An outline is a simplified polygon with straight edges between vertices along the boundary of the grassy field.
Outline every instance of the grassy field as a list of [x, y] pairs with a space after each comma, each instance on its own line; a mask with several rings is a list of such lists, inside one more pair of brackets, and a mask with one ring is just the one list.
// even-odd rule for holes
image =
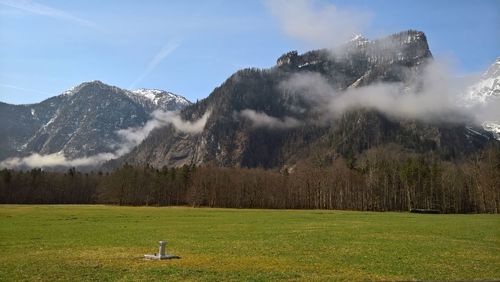
[[[0, 207], [0, 281], [19, 280], [71, 280], [75, 281], [88, 280], [168, 280], [248, 280], [257, 281], [280, 280], [313, 280], [317, 281], [346, 280], [447, 280], [500, 279], [500, 215], [420, 215], [405, 213], [346, 212], [342, 211], [249, 210], [94, 206], [27, 206], [5, 205]], [[181, 256], [181, 260], [159, 261], [147, 261], [142, 258], [143, 254], [156, 252], [159, 238], [169, 241], [168, 252]]]

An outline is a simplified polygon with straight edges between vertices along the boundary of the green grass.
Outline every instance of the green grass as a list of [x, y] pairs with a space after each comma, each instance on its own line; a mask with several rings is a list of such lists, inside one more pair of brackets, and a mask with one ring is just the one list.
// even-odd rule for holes
[[[445, 280], [500, 279], [500, 217], [496, 215], [420, 215], [405, 213], [384, 213], [305, 210], [251, 210], [93, 206], [28, 206], [0, 205], [0, 280], [42, 280], [46, 281], [63, 280], [77, 281], [86, 280], [104, 281], [109, 280], [165, 280], [170, 281], [183, 280], [249, 280], [253, 281], [286, 280], [330, 281], [338, 280]], [[156, 252], [159, 239], [168, 240], [168, 252], [181, 256], [181, 260], [159, 261], [147, 261], [142, 258], [143, 254]]]

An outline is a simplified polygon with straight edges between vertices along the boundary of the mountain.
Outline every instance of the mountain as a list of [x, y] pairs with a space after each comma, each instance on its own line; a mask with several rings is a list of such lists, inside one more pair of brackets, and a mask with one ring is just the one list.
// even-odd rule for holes
[[491, 99], [500, 99], [500, 57], [496, 59], [496, 60], [481, 77], [481, 78], [477, 83], [470, 87], [469, 95], [471, 100], [477, 100], [475, 101], [485, 102]]
[[36, 153], [43, 155], [57, 153], [62, 153], [70, 159], [88, 156], [111, 151], [116, 144], [120, 142], [119, 136], [115, 134], [117, 130], [140, 126], [150, 119], [150, 115], [154, 110], [174, 111], [179, 110], [191, 103], [183, 97], [165, 91], [142, 89], [129, 91], [97, 81], [83, 83], [59, 95], [35, 104], [23, 105], [13, 105], [0, 103], [0, 131], [4, 133], [0, 138], [0, 160], [10, 157], [18, 157]]
[[[116, 167], [126, 162], [141, 165], [149, 164], [156, 167], [211, 163], [220, 166], [260, 167], [271, 168], [289, 166], [303, 159], [316, 158], [327, 162], [337, 155], [353, 156], [369, 148], [393, 143], [415, 152], [437, 152], [442, 158], [450, 159], [474, 152], [492, 140], [492, 135], [479, 128], [458, 123], [429, 122], [408, 118], [395, 118], [373, 109], [360, 109], [348, 111], [335, 118], [325, 119], [320, 110], [322, 103], [321, 98], [312, 94], [306, 89], [297, 94], [287, 88], [285, 84], [300, 84], [303, 77], [315, 78], [319, 75], [325, 80], [330, 88], [340, 92], [365, 86], [396, 82], [411, 82], [420, 76], [424, 67], [433, 59], [425, 34], [419, 31], [409, 30], [373, 41], [357, 36], [340, 48], [316, 50], [300, 54], [295, 51], [289, 52], [278, 58], [276, 66], [269, 69], [243, 69], [231, 76], [205, 99], [184, 108], [181, 112], [182, 118], [193, 122], [209, 112], [209, 117], [202, 132], [197, 134], [184, 133], [171, 126], [154, 131], [134, 150], [121, 158], [108, 163], [106, 167]], [[309, 85], [313, 88], [326, 87], [322, 81]]]
[[[500, 56], [489, 68], [481, 77], [479, 81], [470, 87], [466, 99], [468, 103], [474, 104], [478, 104], [497, 103], [500, 107]], [[487, 121], [483, 123], [483, 128], [488, 131], [492, 132], [499, 141], [500, 139], [500, 120], [493, 120], [491, 121]]]

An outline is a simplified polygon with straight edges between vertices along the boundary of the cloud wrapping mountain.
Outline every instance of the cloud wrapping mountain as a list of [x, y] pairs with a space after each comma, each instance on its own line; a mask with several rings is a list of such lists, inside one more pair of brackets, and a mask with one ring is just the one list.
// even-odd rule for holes
[[440, 121], [438, 122], [462, 123], [468, 119], [479, 117], [479, 113], [469, 108], [461, 107], [458, 103], [460, 97], [465, 92], [466, 86], [462, 81], [452, 75], [448, 67], [442, 63], [430, 60], [422, 69], [421, 73], [407, 82], [380, 82], [360, 87], [352, 86], [344, 90], [337, 90], [328, 82], [326, 77], [319, 73], [313, 72], [296, 73], [279, 85], [284, 91], [300, 95], [312, 103], [323, 112], [323, 118], [333, 118], [341, 116], [348, 111], [365, 108], [375, 110], [396, 118], [416, 119], [427, 122]]
[[191, 103], [181, 96], [165, 91], [153, 89], [140, 89], [131, 91], [108, 85], [97, 80], [80, 84], [61, 94], [36, 104], [24, 105], [12, 105], [0, 103], [0, 131], [6, 133], [0, 137], [0, 161], [5, 160], [0, 165], [8, 167], [18, 166], [29, 167], [36, 166], [37, 162], [42, 166], [83, 166], [95, 164], [121, 156], [140, 143], [151, 130], [171, 122], [180, 128], [192, 132], [197, 130], [189, 123], [183, 123], [179, 116], [178, 111]]
[[181, 118], [178, 111], [165, 111], [157, 110], [152, 113], [152, 119], [147, 122], [143, 127], [135, 127], [119, 130], [115, 133], [122, 139], [122, 142], [113, 146], [116, 148], [113, 152], [103, 153], [85, 157], [72, 159], [65, 157], [63, 153], [58, 153], [43, 155], [36, 153], [30, 155], [26, 157], [18, 157], [10, 158], [0, 162], [0, 168], [27, 167], [69, 167], [94, 166], [110, 160], [118, 158], [130, 152], [135, 147], [141, 143], [153, 130], [166, 126], [170, 124], [178, 131], [190, 134], [196, 134], [202, 131], [210, 115], [210, 112], [205, 113], [201, 118], [195, 121], [186, 121]]

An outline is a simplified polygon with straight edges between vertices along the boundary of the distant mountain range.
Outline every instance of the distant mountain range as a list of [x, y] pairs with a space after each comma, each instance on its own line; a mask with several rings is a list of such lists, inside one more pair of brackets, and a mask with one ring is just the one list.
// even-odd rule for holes
[[35, 153], [45, 155], [49, 154], [60, 153], [69, 158], [79, 158], [112, 151], [115, 145], [121, 141], [116, 131], [133, 127], [143, 126], [151, 117], [151, 113], [156, 110], [171, 111], [177, 111], [191, 104], [188, 100], [181, 96], [168, 92], [160, 90], [140, 89], [131, 91], [107, 85], [99, 81], [92, 81], [83, 83], [59, 95], [35, 104], [21, 105], [15, 105], [0, 103], [0, 130], [2, 134], [0, 138], [0, 160], [10, 157], [20, 157]]
[[[177, 117], [165, 113], [160, 119], [173, 119], [151, 132], [147, 138], [125, 155], [104, 164], [104, 168], [110, 169], [128, 163], [137, 165], [170, 166], [210, 164], [221, 166], [280, 168], [289, 167], [307, 158], [326, 163], [339, 156], [350, 158], [372, 147], [394, 145], [416, 153], [433, 151], [444, 159], [454, 159], [475, 152], [500, 137], [500, 121], [485, 122], [482, 128], [461, 117], [456, 122], [391, 115], [374, 107], [360, 107], [342, 111], [325, 111], [331, 101], [324, 97], [324, 92], [335, 92], [345, 96], [357, 89], [380, 89], [381, 85], [401, 85], [401, 96], [413, 87], [418, 89], [423, 87], [419, 81], [428, 66], [433, 59], [424, 32], [409, 30], [376, 40], [370, 40], [357, 36], [340, 48], [315, 50], [302, 54], [292, 51], [279, 57], [275, 66], [268, 69], [243, 69], [232, 75], [206, 98], [194, 104], [182, 97], [166, 91], [145, 89], [127, 90], [105, 84], [99, 81], [85, 82], [59, 95], [36, 104], [26, 105], [0, 104], [0, 160], [13, 157], [24, 157], [34, 153], [43, 155], [60, 154], [69, 159], [82, 158], [113, 151], [122, 140], [117, 132], [125, 129], [147, 127], [154, 111], [180, 111]], [[469, 91], [467, 98], [472, 103], [488, 103], [500, 98], [500, 59], [495, 63]]]

